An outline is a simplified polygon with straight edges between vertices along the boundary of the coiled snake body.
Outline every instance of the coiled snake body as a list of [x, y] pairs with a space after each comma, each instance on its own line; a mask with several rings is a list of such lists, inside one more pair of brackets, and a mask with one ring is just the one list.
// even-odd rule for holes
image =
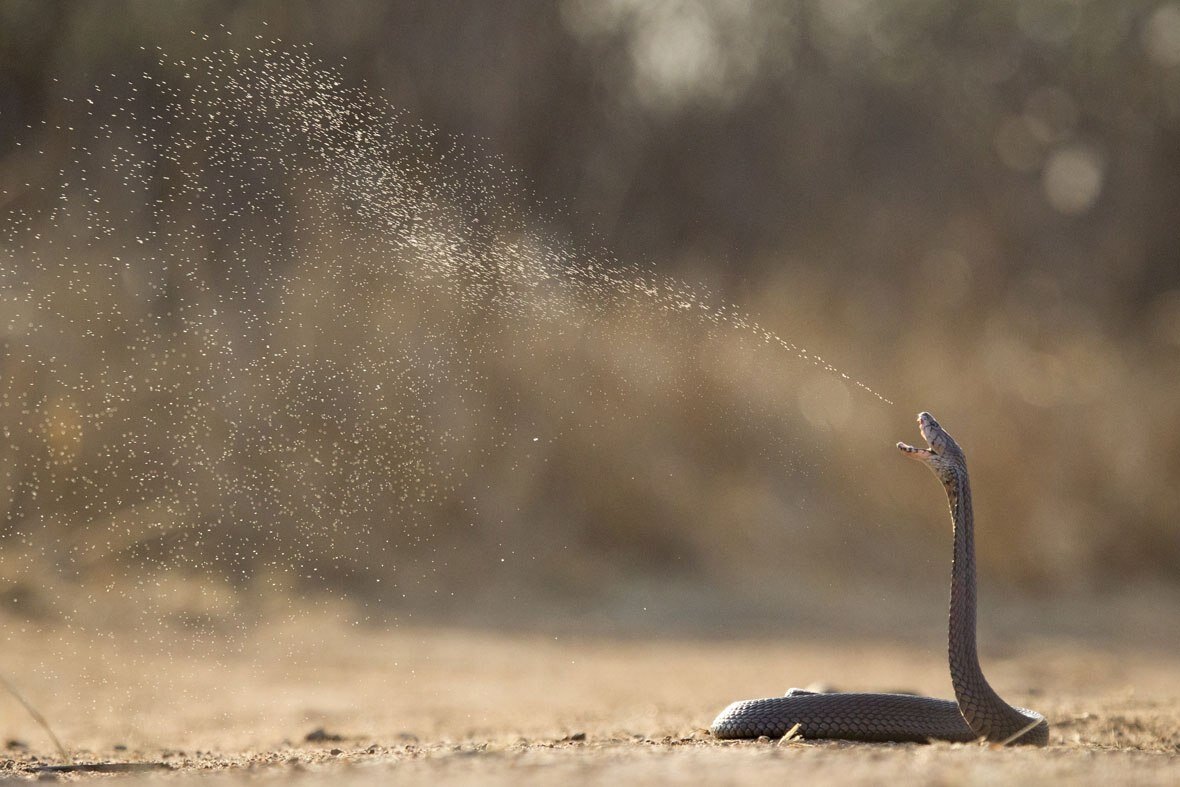
[[918, 425], [929, 448], [918, 448], [899, 442], [901, 452], [924, 463], [939, 478], [947, 492], [954, 530], [954, 538], [949, 617], [949, 665], [956, 701], [901, 694], [845, 693], [822, 694], [793, 689], [786, 696], [734, 702], [712, 722], [711, 731], [717, 738], [747, 738], [784, 735], [798, 724], [798, 731], [804, 738], [834, 738], [863, 741], [919, 741], [941, 740], [963, 742], [982, 739], [999, 743], [1047, 745], [1049, 726], [1041, 714], [1006, 704], [989, 685], [980, 668], [976, 646], [976, 572], [974, 551], [972, 502], [965, 458], [959, 446], [928, 412], [918, 415]]

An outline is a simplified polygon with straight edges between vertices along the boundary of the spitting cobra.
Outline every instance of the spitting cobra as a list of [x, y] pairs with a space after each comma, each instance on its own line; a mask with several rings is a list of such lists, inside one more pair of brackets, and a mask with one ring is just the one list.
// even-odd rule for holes
[[797, 731], [803, 738], [831, 738], [871, 742], [900, 741], [927, 742], [933, 740], [964, 742], [982, 740], [1004, 744], [1047, 745], [1049, 728], [1041, 713], [1008, 705], [989, 685], [979, 666], [976, 643], [976, 570], [974, 548], [972, 500], [965, 457], [961, 448], [928, 412], [918, 414], [919, 429], [929, 448], [918, 448], [899, 442], [899, 451], [927, 465], [944, 485], [949, 500], [954, 536], [949, 615], [949, 665], [956, 701], [911, 695], [876, 693], [816, 693], [792, 688], [786, 696], [733, 702], [710, 725], [716, 738], [781, 737], [798, 725]]

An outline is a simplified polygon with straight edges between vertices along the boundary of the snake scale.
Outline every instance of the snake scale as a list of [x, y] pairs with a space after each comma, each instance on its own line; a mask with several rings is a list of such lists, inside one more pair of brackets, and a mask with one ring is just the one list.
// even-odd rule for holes
[[861, 741], [986, 741], [1044, 746], [1048, 743], [1049, 729], [1046, 719], [1037, 712], [1007, 705], [989, 685], [979, 665], [976, 644], [976, 573], [971, 492], [964, 453], [955, 441], [928, 412], [918, 414], [919, 428], [929, 447], [919, 448], [898, 442], [899, 451], [927, 465], [944, 485], [949, 501], [954, 533], [949, 615], [949, 665], [956, 701], [901, 694], [861, 693], [815, 693], [793, 688], [786, 696], [735, 702], [721, 712], [710, 727], [717, 738], [748, 738], [783, 735], [797, 726], [803, 738], [832, 738]]

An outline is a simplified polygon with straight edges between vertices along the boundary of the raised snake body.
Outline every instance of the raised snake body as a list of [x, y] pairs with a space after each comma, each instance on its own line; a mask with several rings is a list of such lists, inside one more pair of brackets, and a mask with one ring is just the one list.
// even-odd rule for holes
[[956, 701], [901, 694], [852, 693], [812, 693], [793, 688], [786, 696], [735, 702], [721, 712], [710, 727], [717, 738], [781, 737], [796, 726], [803, 738], [833, 738], [863, 741], [919, 741], [941, 740], [963, 742], [983, 739], [994, 742], [1039, 745], [1048, 744], [1048, 724], [1040, 713], [1007, 705], [989, 685], [980, 668], [976, 647], [976, 576], [971, 495], [965, 457], [959, 446], [928, 412], [918, 415], [918, 425], [929, 448], [918, 448], [898, 442], [901, 452], [924, 463], [939, 478], [947, 492], [954, 530], [954, 538], [949, 617], [949, 665]]

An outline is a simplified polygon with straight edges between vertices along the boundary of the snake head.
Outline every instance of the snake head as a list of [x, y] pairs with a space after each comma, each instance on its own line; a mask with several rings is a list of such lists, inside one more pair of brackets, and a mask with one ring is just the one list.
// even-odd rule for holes
[[903, 453], [926, 464], [940, 479], [945, 479], [952, 473], [965, 467], [965, 458], [957, 443], [940, 425], [929, 412], [921, 412], [917, 418], [920, 432], [928, 444], [927, 448], [915, 447], [899, 441], [896, 446]]

